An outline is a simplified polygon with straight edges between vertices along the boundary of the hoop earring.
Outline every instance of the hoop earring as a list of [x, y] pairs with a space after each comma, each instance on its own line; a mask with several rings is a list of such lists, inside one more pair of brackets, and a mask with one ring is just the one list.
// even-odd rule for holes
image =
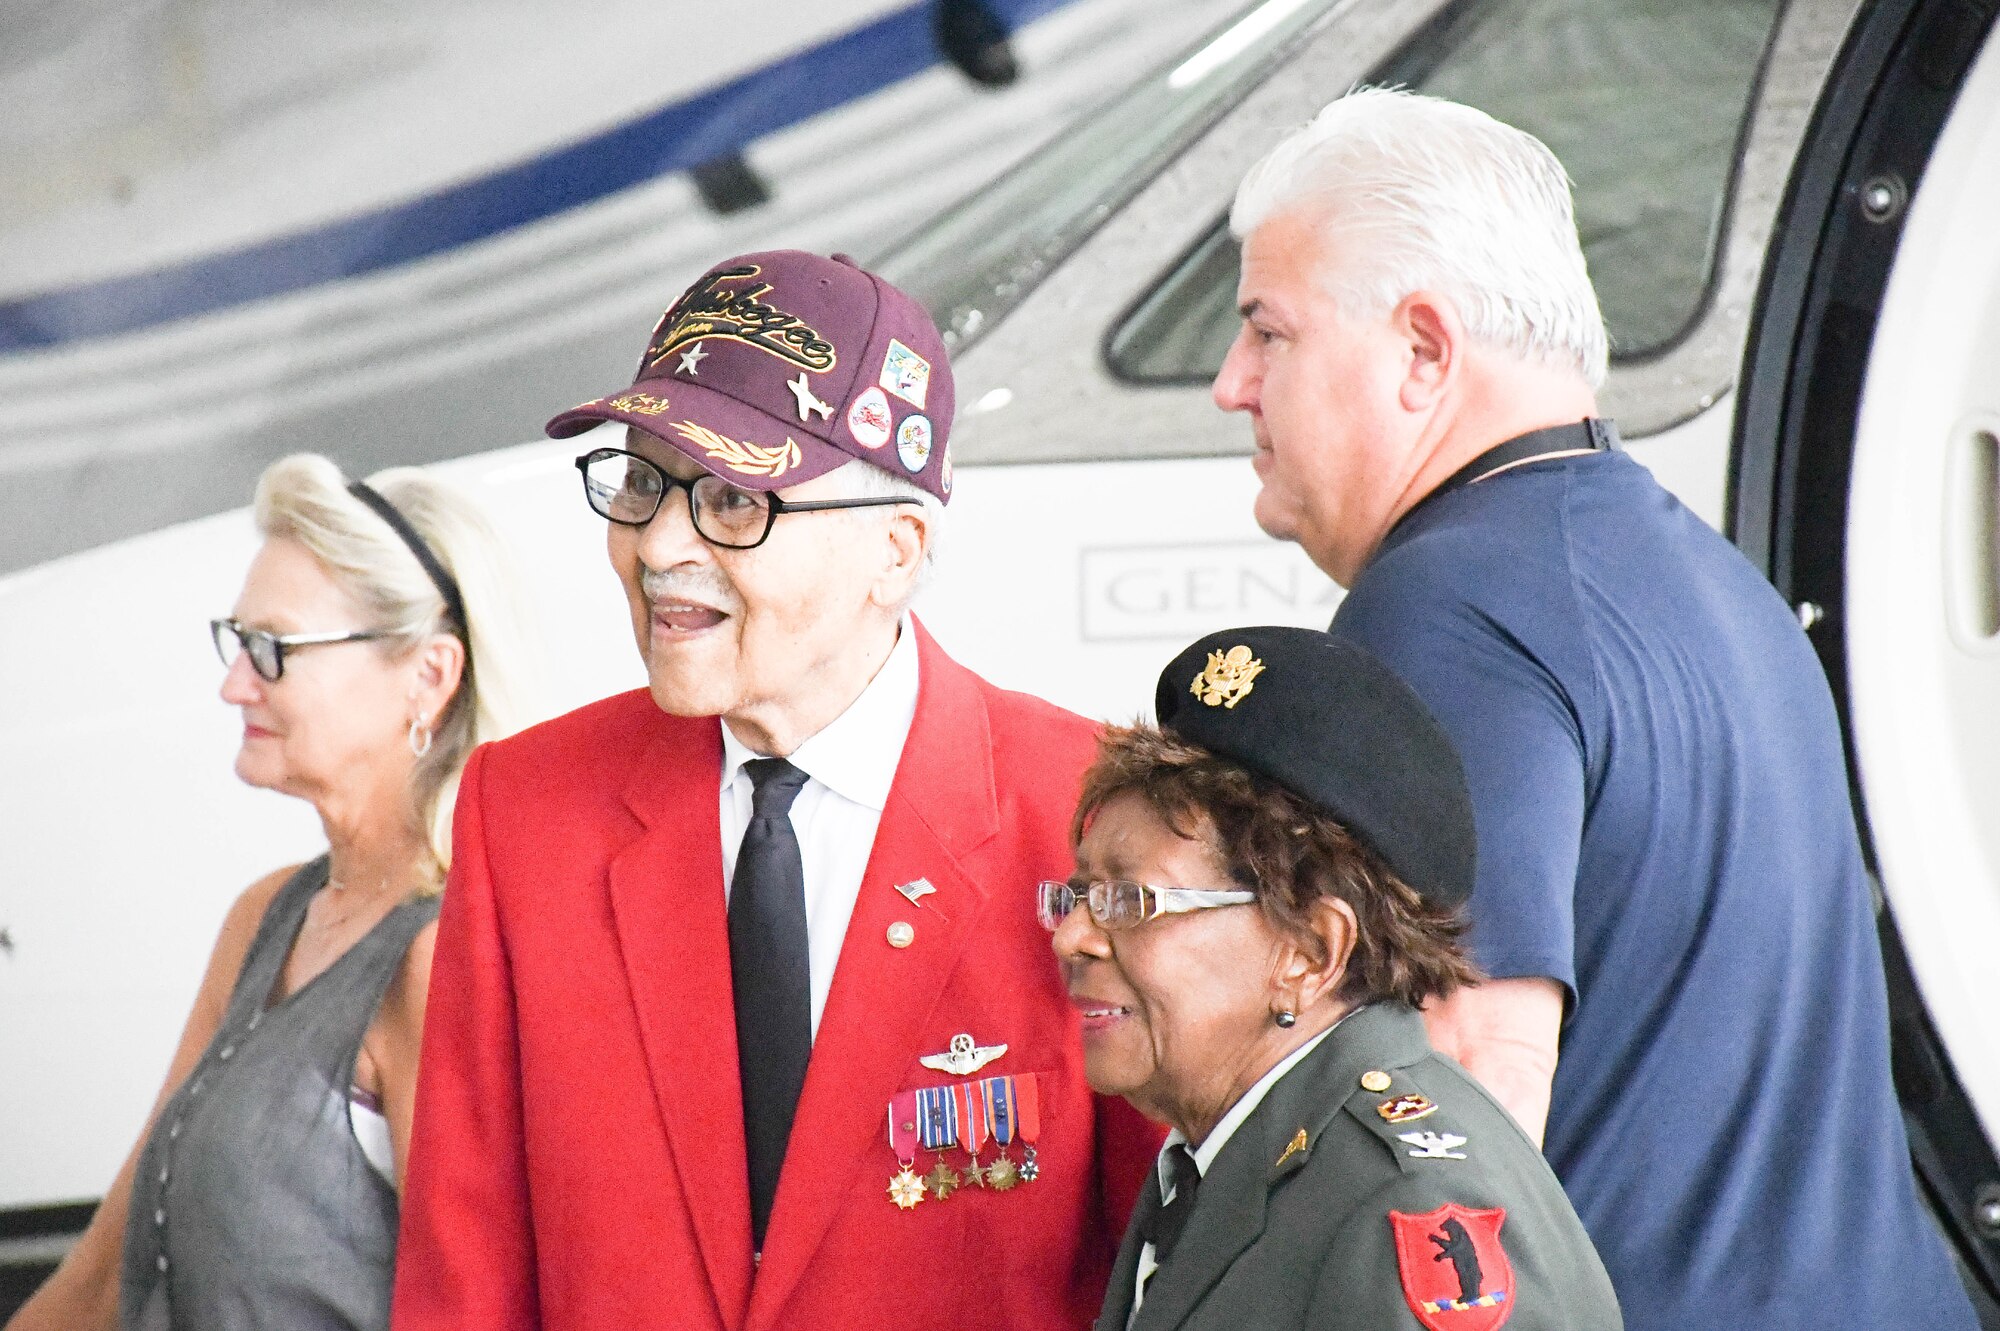
[[413, 717], [410, 722], [407, 737], [409, 747], [414, 756], [421, 758], [429, 753], [433, 742], [433, 730], [421, 717]]
[[1292, 1010], [1286, 1009], [1275, 1014], [1274, 1020], [1278, 1027], [1288, 1029], [1294, 1027], [1297, 1019], [1295, 1014]]

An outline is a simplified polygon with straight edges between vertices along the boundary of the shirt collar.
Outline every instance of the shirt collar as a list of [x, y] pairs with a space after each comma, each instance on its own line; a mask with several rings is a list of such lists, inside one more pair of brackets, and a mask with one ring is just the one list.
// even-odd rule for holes
[[[1360, 1007], [1345, 1014], [1331, 1026], [1313, 1037], [1266, 1072], [1222, 1117], [1200, 1145], [1189, 1149], [1203, 1177], [1233, 1134], [1252, 1113], [1280, 1079], [1314, 1050]], [[1187, 1145], [1187, 1137], [1176, 1127], [1167, 1135], [1157, 1166], [1163, 1191], [1170, 1181], [1164, 1163], [1166, 1151], [1176, 1145]]]
[[[833, 721], [802, 743], [787, 759], [814, 780], [852, 802], [879, 812], [883, 811], [916, 709], [919, 686], [918, 650], [910, 619], [906, 615], [898, 627], [898, 638], [888, 658], [859, 696]], [[721, 788], [727, 790], [745, 763], [762, 756], [741, 743], [725, 721], [721, 726], [723, 745]]]

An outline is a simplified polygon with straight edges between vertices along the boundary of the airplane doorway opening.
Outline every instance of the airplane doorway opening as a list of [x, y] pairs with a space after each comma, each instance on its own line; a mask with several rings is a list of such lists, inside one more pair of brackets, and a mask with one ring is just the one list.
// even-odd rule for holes
[[1896, 1072], [1920, 1176], [1965, 1263], [1985, 1285], [1987, 1325], [2000, 1325], [2000, 1163], [1979, 1123], [2000, 1123], [2000, 1027], [1991, 991], [2000, 932], [2000, 828], [1990, 804], [2000, 785], [2000, 394], [2000, 261], [1991, 226], [2000, 196], [2000, 48], [1991, 41], [1993, 6], [1908, 0], [1864, 13], [1821, 100], [1769, 258], [1743, 373], [1731, 510], [1735, 538], [1797, 608], [1831, 680], [1846, 726], [1854, 790], [1881, 893]]

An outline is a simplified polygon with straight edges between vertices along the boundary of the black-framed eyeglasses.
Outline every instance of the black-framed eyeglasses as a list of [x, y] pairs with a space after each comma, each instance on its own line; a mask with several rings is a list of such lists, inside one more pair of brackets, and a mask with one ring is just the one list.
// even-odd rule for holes
[[358, 631], [339, 633], [277, 635], [264, 630], [246, 628], [235, 619], [219, 618], [210, 621], [211, 633], [218, 655], [226, 666], [231, 665], [239, 653], [247, 654], [256, 673], [267, 682], [276, 682], [282, 677], [286, 653], [303, 647], [374, 640], [392, 636], [385, 631]]
[[648, 458], [622, 450], [603, 447], [578, 457], [574, 463], [581, 474], [588, 504], [596, 514], [621, 525], [643, 527], [653, 519], [669, 491], [678, 487], [686, 493], [690, 518], [697, 533], [711, 544], [728, 549], [752, 549], [765, 542], [779, 514], [920, 503], [915, 497], [891, 496], [805, 501], [786, 500], [773, 493], [739, 487], [714, 474], [704, 473], [692, 479], [674, 478]]
[[1086, 906], [1095, 924], [1106, 930], [1128, 929], [1164, 914], [1184, 913], [1251, 903], [1257, 899], [1253, 891], [1159, 887], [1127, 880], [1107, 880], [1076, 885], [1066, 882], [1044, 881], [1038, 883], [1038, 917], [1044, 928], [1053, 933], [1078, 906]]

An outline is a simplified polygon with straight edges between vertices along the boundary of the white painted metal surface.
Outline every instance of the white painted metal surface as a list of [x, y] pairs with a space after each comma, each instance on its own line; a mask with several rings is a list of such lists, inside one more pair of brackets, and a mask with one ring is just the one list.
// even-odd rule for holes
[[1967, 82], [1910, 209], [1873, 346], [1859, 421], [1848, 518], [1846, 640], [1853, 699], [1853, 732], [1868, 813], [1886, 891], [1933, 1018], [1985, 1123], [2000, 1124], [2000, 1021], [1995, 1021], [2000, 931], [2000, 563], [2000, 468], [2000, 248], [1993, 239], [2000, 189], [2000, 43], [1989, 43]]

